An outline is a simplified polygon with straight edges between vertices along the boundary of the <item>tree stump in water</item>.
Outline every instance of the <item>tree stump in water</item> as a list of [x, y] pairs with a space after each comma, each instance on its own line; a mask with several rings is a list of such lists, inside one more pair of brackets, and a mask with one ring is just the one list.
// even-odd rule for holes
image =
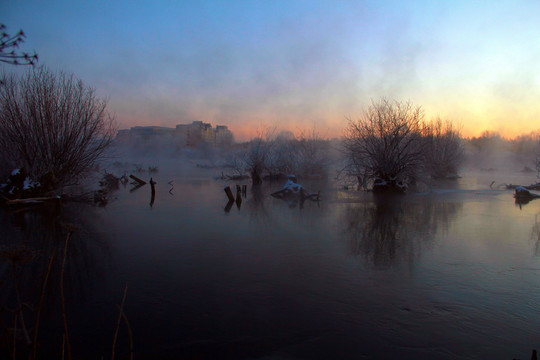
[[234, 202], [235, 200], [231, 190], [229, 186], [227, 186], [224, 190], [229, 200], [229, 202]]

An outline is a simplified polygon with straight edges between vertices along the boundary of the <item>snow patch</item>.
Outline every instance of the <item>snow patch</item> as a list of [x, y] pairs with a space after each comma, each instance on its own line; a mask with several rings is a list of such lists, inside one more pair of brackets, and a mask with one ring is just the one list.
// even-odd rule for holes
[[40, 183], [31, 179], [32, 178], [26, 177], [24, 181], [23, 190], [27, 190], [32, 188], [39, 187], [40, 185]]
[[294, 193], [299, 193], [302, 189], [302, 185], [295, 183], [291, 180], [288, 180], [284, 186], [282, 190], [288, 190]]

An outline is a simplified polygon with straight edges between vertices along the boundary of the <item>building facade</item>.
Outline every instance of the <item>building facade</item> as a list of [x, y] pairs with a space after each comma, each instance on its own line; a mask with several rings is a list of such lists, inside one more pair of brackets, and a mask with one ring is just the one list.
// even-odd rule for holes
[[201, 121], [194, 121], [190, 124], [180, 124], [173, 128], [154, 126], [139, 126], [133, 127], [128, 130], [118, 130], [117, 137], [118, 140], [130, 140], [135, 138], [145, 140], [155, 139], [161, 136], [170, 136], [185, 140], [184, 146], [189, 147], [196, 147], [205, 144], [215, 147], [226, 147], [232, 145], [234, 138], [232, 132], [224, 125], [218, 125], [214, 129], [210, 123], [205, 123]]

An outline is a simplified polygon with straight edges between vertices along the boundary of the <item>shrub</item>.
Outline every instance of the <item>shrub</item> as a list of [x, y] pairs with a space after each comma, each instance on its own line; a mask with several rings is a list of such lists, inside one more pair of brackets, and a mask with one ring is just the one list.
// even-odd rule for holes
[[405, 103], [383, 99], [378, 102], [372, 102], [359, 119], [350, 121], [345, 133], [344, 144], [344, 151], [346, 159], [345, 172], [349, 175], [358, 178], [360, 184], [364, 184], [369, 180], [381, 179], [381, 183], [393, 185], [403, 182], [408, 183], [414, 182], [424, 158], [425, 148], [421, 132], [422, 128], [423, 112], [419, 106], [413, 106], [410, 102]]
[[44, 187], [44, 191], [56, 189], [61, 186], [76, 183], [85, 172], [91, 169], [110, 143], [115, 133], [114, 119], [106, 112], [106, 100], [98, 98], [93, 89], [84, 85], [82, 81], [62, 73], [55, 73], [43, 67], [28, 71], [20, 77], [13, 75], [3, 75], [0, 87], [0, 155], [13, 167], [24, 167], [32, 178], [40, 181]]

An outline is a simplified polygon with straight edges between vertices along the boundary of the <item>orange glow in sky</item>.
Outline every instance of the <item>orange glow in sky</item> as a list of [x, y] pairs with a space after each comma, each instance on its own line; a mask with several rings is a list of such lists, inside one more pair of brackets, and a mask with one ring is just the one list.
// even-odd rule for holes
[[174, 2], [157, 6], [150, 2], [98, 1], [89, 2], [8, 2], [2, 5], [2, 20], [12, 32], [22, 28], [28, 37], [23, 48], [38, 52], [41, 65], [74, 74], [109, 99], [108, 109], [116, 118], [120, 128], [142, 125], [173, 126], [197, 120], [229, 126], [238, 140], [249, 140], [262, 126], [297, 132], [315, 128], [322, 137], [341, 137], [347, 117], [356, 118], [369, 103], [382, 97], [423, 106], [427, 121], [436, 116], [459, 123], [465, 136], [479, 136], [484, 130], [497, 131], [507, 138], [540, 129], [540, 97], [540, 2], [527, 0], [486, 2], [460, 1], [442, 2], [396, 1], [392, 2], [364, 1], [351, 2], [303, 1], [277, 1]]

